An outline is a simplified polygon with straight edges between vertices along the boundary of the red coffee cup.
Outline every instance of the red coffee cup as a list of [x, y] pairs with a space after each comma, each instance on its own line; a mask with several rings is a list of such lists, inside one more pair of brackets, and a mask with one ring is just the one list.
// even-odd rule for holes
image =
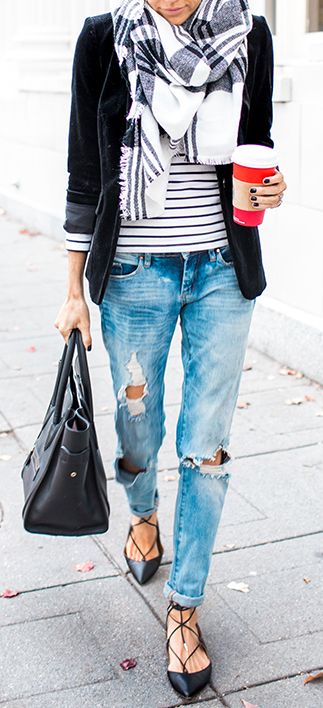
[[273, 149], [265, 146], [249, 144], [238, 146], [234, 151], [232, 159], [233, 163], [233, 218], [235, 223], [244, 226], [257, 226], [263, 223], [265, 209], [254, 209], [250, 200], [250, 188], [263, 185], [263, 178], [275, 175], [277, 162], [277, 154]]

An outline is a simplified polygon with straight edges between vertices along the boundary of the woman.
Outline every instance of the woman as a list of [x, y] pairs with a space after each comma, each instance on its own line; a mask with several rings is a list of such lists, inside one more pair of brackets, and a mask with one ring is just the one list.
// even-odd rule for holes
[[[170, 344], [178, 317], [182, 328], [183, 390], [176, 440], [180, 476], [174, 523], [174, 557], [164, 592], [169, 601], [167, 621], [168, 676], [176, 691], [187, 697], [202, 689], [210, 679], [211, 665], [197, 622], [197, 608], [202, 602], [216, 533], [230, 477], [228, 443], [255, 298], [265, 289], [265, 282], [257, 229], [237, 226], [232, 219], [232, 152], [237, 143], [255, 143], [271, 146], [272, 41], [265, 19], [251, 16], [246, 0], [112, 0], [112, 13], [87, 19], [77, 43], [74, 62], [69, 147], [69, 181], [65, 224], [69, 262], [68, 294], [55, 324], [66, 341], [73, 327], [81, 330], [85, 347], [91, 348], [89, 312], [83, 295], [83, 274], [88, 251], [87, 275], [92, 299], [100, 306], [103, 340], [108, 352], [116, 400], [115, 422], [118, 439], [115, 464], [117, 480], [125, 487], [132, 518], [124, 553], [130, 570], [139, 583], [147, 582], [158, 569], [163, 551], [158, 528], [157, 454], [164, 436], [163, 381]], [[261, 187], [252, 188], [249, 201], [254, 210], [279, 207], [286, 185], [279, 171]]]

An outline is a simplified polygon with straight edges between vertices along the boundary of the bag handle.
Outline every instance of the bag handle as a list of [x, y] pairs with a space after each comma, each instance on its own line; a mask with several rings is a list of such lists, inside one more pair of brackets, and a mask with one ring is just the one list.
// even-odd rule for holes
[[65, 346], [60, 364], [56, 382], [52, 399], [52, 403], [55, 407], [53, 422], [55, 426], [60, 422], [64, 398], [66, 390], [68, 379], [73, 373], [73, 360], [75, 351], [75, 347], [77, 347], [79, 366], [79, 377], [81, 381], [84, 395], [84, 401], [88, 410], [88, 414], [93, 420], [93, 404], [90, 380], [86, 354], [80, 331], [77, 329], [73, 329], [70, 335], [68, 342]]
[[58, 368], [55, 385], [54, 388], [50, 404], [50, 406], [56, 405], [55, 404], [58, 392], [59, 385], [64, 367], [68, 348], [66, 343], [65, 344], [61, 358], [59, 361]]
[[83, 343], [80, 331], [76, 329], [76, 339], [78, 358], [78, 367], [76, 367], [76, 374], [80, 380], [81, 385], [84, 396], [84, 401], [86, 405], [88, 417], [93, 421], [93, 403], [92, 394], [89, 371], [86, 353]]
[[52, 403], [55, 407], [53, 422], [55, 426], [60, 422], [63, 403], [68, 379], [71, 371], [76, 341], [76, 330], [72, 330], [67, 344], [65, 344], [61, 362], [59, 368], [56, 382], [52, 399]]

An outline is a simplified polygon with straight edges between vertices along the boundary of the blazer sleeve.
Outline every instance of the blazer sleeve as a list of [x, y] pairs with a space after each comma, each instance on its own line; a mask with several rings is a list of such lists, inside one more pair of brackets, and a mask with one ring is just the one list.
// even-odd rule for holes
[[274, 65], [272, 36], [265, 18], [261, 16], [257, 18], [257, 32], [258, 36], [254, 79], [252, 93], [250, 99], [250, 111], [248, 125], [247, 138], [246, 142], [273, 147], [273, 141], [271, 138], [271, 131], [273, 116], [272, 96], [273, 90], [273, 69]]
[[93, 234], [96, 215], [96, 209], [101, 189], [100, 161], [99, 154], [97, 123], [97, 109], [103, 81], [99, 55], [96, 39], [96, 33], [93, 19], [89, 17], [85, 21], [83, 28], [78, 38], [74, 55], [72, 77], [72, 93], [68, 145], [68, 170], [69, 174], [64, 229], [71, 234]]

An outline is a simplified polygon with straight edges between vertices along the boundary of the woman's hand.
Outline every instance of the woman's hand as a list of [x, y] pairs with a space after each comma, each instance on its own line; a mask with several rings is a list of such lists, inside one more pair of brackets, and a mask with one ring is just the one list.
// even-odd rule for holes
[[87, 350], [91, 350], [92, 342], [90, 328], [90, 318], [89, 309], [83, 295], [79, 295], [75, 296], [71, 296], [66, 298], [58, 314], [54, 324], [67, 344], [71, 331], [74, 329], [79, 329], [81, 333], [84, 346]]
[[276, 208], [280, 206], [283, 200], [283, 194], [287, 187], [282, 173], [277, 170], [275, 176], [267, 177], [263, 180], [263, 186], [257, 186], [250, 188], [250, 200], [254, 209], [257, 210], [262, 210], [265, 208]]

